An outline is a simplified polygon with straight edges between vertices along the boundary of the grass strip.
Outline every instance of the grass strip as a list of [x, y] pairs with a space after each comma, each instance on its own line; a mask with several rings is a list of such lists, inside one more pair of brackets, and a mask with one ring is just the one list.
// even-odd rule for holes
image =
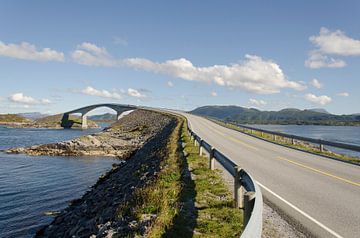
[[166, 149], [164, 149], [164, 159], [161, 165], [162, 168], [154, 181], [145, 187], [136, 190], [134, 198], [122, 208], [119, 208], [119, 217], [122, 217], [121, 211], [130, 211], [131, 215], [134, 219], [136, 224], [141, 224], [144, 220], [148, 220], [146, 231], [144, 232], [144, 227], [140, 227], [129, 235], [129, 237], [209, 237], [239, 237], [242, 231], [242, 210], [234, 208], [232, 195], [229, 191], [222, 178], [220, 170], [213, 170], [208, 169], [208, 158], [198, 155], [199, 148], [194, 146], [187, 133], [187, 129], [186, 124], [183, 119], [178, 119], [178, 124], [169, 138]]

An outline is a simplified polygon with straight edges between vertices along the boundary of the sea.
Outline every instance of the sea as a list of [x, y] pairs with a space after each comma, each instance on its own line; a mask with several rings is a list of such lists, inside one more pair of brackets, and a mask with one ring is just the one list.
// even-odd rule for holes
[[[281, 132], [287, 134], [317, 139], [321, 139], [334, 142], [338, 142], [360, 146], [360, 126], [330, 126], [308, 125], [247, 125], [249, 126], [270, 131]], [[360, 157], [360, 152], [351, 151], [338, 148], [334, 147], [328, 147], [329, 150], [347, 155], [356, 157]]]
[[[43, 156], [30, 156], [22, 154], [7, 154], [0, 151], [0, 237], [33, 237], [39, 229], [53, 220], [53, 217], [44, 214], [50, 212], [59, 211], [67, 207], [70, 201], [81, 197], [97, 180], [100, 175], [105, 173], [111, 169], [113, 163], [119, 163], [116, 159], [100, 157], [65, 157]], [[42, 129], [16, 128], [12, 129], [0, 126], [0, 150], [33, 145], [56, 142], [72, 139], [79, 136], [99, 132], [101, 128], [97, 129], [80, 130], [74, 129]], [[103, 128], [109, 124], [101, 124]]]

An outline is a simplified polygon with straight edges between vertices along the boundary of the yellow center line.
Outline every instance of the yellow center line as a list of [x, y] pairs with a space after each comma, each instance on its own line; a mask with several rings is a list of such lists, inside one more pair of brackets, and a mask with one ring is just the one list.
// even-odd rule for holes
[[214, 128], [212, 128], [205, 123], [202, 124], [209, 129], [229, 139], [237, 143], [242, 144], [242, 145], [252, 149], [258, 151], [258, 148], [255, 147], [250, 145], [249, 144], [242, 141], [229, 135], [225, 135], [227, 134], [221, 132]]
[[278, 159], [289, 162], [290, 163], [294, 164], [303, 168], [308, 169], [317, 173], [342, 181], [352, 185], [359, 186], [360, 188], [360, 183], [356, 182], [340, 177], [321, 170], [317, 169], [311, 167], [298, 162], [296, 162], [292, 160], [285, 158], [281, 157], [277, 157], [277, 159]]

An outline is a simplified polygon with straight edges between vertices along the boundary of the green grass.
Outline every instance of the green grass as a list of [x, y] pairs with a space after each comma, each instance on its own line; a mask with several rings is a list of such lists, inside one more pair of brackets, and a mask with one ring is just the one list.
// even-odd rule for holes
[[292, 144], [292, 142], [290, 138], [280, 137], [282, 136], [276, 136], [276, 142], [271, 134], [266, 133], [262, 133], [258, 131], [253, 130], [253, 131], [244, 129], [235, 125], [216, 120], [212, 119], [211, 120], [211, 121], [228, 128], [232, 129], [260, 138], [282, 145], [283, 145], [301, 150], [312, 153], [326, 156], [342, 160], [360, 164], [360, 158], [356, 157], [353, 157], [342, 154], [336, 153], [333, 152], [328, 150], [320, 151], [320, 148], [310, 143], [298, 141], [297, 140], [295, 144]]
[[[187, 134], [186, 124], [183, 119], [178, 119], [178, 124], [172, 133], [169, 139], [164, 153], [165, 157], [161, 164], [161, 168], [155, 181], [143, 188], [136, 190], [134, 197], [131, 201], [123, 206], [118, 208], [118, 217], [130, 214], [139, 224], [145, 215], [155, 215], [156, 217], [151, 224], [149, 229], [145, 236], [148, 237], [179, 237], [183, 238], [190, 237], [238, 237], [242, 231], [242, 210], [234, 208], [232, 195], [228, 190], [222, 178], [219, 170], [212, 171], [208, 168], [208, 159], [198, 155], [199, 148], [194, 146]], [[130, 234], [131, 237], [141, 236], [141, 231], [135, 231], [135, 234]], [[186, 144], [184, 149], [179, 142], [180, 138]], [[141, 171], [136, 176], [141, 176]], [[186, 155], [184, 157], [183, 149]]]
[[[192, 180], [189, 185], [194, 187], [194, 193], [188, 193], [187, 196], [183, 197], [183, 201], [187, 201], [193, 198], [196, 213], [196, 217], [192, 220], [184, 220], [177, 225], [180, 227], [193, 227], [193, 231], [192, 235], [195, 237], [239, 237], [242, 231], [242, 219], [243, 217], [242, 210], [235, 208], [232, 194], [228, 189], [218, 169], [213, 171], [208, 168], [209, 164], [209, 158], [199, 155], [199, 147], [193, 145], [186, 131], [188, 129], [184, 127], [182, 134], [182, 139], [185, 143], [185, 148], [184, 148], [189, 169], [191, 173]], [[180, 229], [175, 230], [180, 232], [167, 237], [181, 237], [177, 234], [183, 234]], [[192, 222], [194, 224], [186, 224]]]

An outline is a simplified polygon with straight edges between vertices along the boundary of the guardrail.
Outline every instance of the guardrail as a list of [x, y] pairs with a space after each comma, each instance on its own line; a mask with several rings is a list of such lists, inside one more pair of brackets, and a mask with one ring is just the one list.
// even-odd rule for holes
[[[274, 136], [273, 139], [275, 141], [277, 140], [276, 136], [280, 136], [282, 137], [291, 139], [292, 144], [295, 144], [296, 142], [295, 140], [303, 141], [312, 143], [317, 144], [319, 145], [319, 149], [322, 153], [324, 150], [324, 146], [330, 146], [339, 148], [344, 149], [360, 152], [360, 146], [349, 144], [342, 143], [338, 142], [333, 142], [320, 139], [317, 139], [305, 137], [278, 132], [261, 129], [243, 125], [239, 124], [232, 123], [215, 120], [211, 118], [210, 120], [211, 120], [217, 123], [219, 122], [239, 127], [250, 131], [253, 135], [253, 131], [257, 131], [261, 133], [266, 133]], [[263, 136], [263, 134], [260, 135]]]
[[188, 123], [188, 131], [192, 140], [196, 146], [199, 146], [199, 154], [202, 155], [206, 151], [209, 156], [209, 168], [214, 171], [215, 160], [219, 162], [234, 179], [234, 198], [236, 207], [243, 209], [243, 221], [245, 229], [241, 235], [241, 238], [260, 238], [262, 231], [262, 216], [263, 202], [261, 190], [256, 183], [248, 173], [235, 163], [192, 131]]

